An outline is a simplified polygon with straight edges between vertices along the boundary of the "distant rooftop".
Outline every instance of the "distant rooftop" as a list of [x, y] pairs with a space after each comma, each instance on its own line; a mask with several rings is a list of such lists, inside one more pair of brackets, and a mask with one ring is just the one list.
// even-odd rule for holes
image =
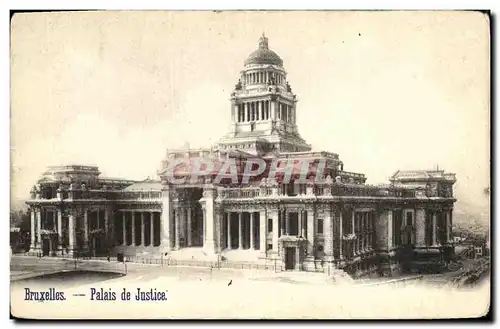
[[447, 173], [443, 170], [436, 169], [434, 170], [399, 170], [391, 176], [391, 181], [396, 180], [421, 180], [438, 179], [451, 180], [455, 180], [455, 173]]

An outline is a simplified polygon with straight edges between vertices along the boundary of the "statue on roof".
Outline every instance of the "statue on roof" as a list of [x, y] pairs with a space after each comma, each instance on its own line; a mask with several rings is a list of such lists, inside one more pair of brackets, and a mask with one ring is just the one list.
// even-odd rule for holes
[[292, 89], [288, 81], [286, 84], [286, 87], [288, 92], [292, 92]]
[[32, 199], [35, 199], [37, 193], [36, 186], [34, 185], [31, 190], [30, 193]]
[[269, 83], [271, 85], [276, 85], [276, 81], [274, 75], [275, 74], [271, 74], [269, 78], [268, 84]]
[[269, 45], [268, 47], [268, 38], [266, 37], [264, 31], [263, 33], [259, 40], [259, 48], [268, 49]]
[[235, 86], [235, 90], [240, 90], [242, 89], [242, 85], [241, 80], [240, 78]]

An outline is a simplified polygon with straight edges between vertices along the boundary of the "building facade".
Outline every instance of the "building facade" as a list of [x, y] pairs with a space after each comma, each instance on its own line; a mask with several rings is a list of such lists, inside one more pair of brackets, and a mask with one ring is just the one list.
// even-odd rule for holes
[[[345, 171], [338, 154], [314, 151], [299, 134], [296, 116], [297, 98], [288, 82], [282, 59], [268, 47], [268, 38], [261, 36], [258, 48], [246, 60], [230, 100], [231, 129], [210, 149], [168, 150], [166, 158], [161, 164], [157, 180], [134, 181], [101, 177], [97, 167], [72, 165], [48, 168], [31, 191], [31, 199], [27, 201], [31, 215], [31, 249], [36, 252], [73, 254], [77, 251], [98, 255], [122, 253], [126, 255], [168, 255], [172, 257], [190, 257], [235, 259], [253, 262], [279, 262], [288, 270], [321, 271], [336, 268], [358, 276], [376, 271], [391, 274], [420, 261], [432, 258], [442, 260], [442, 254], [452, 246], [451, 232], [453, 212], [455, 175], [438, 170], [397, 171], [386, 185], [368, 185], [363, 174]], [[235, 164], [237, 182], [225, 178], [218, 180], [216, 174], [228, 163]], [[250, 175], [243, 168], [256, 157], [267, 164], [264, 171]], [[192, 159], [210, 159], [211, 168], [193, 176]], [[272, 171], [275, 162], [291, 164], [293, 168], [288, 177], [285, 171]], [[308, 163], [305, 178], [295, 164]]]

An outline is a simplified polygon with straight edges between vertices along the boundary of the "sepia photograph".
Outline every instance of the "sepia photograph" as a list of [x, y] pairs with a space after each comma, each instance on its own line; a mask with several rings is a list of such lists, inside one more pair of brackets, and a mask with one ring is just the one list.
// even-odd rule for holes
[[10, 314], [14, 319], [312, 319], [335, 320], [467, 319], [486, 317], [490, 311], [490, 92], [490, 14], [485, 11], [167, 11], [169, 10], [15, 12], [10, 21]]

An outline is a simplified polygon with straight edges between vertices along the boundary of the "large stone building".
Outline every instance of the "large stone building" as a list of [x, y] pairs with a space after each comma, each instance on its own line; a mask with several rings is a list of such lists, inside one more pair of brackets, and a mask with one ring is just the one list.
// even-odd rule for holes
[[[323, 271], [329, 268], [341, 268], [350, 273], [366, 274], [377, 269], [390, 273], [401, 269], [403, 264], [435, 256], [442, 260], [443, 251], [451, 244], [454, 175], [440, 170], [397, 171], [386, 186], [365, 185], [366, 177], [362, 174], [345, 171], [338, 154], [313, 151], [299, 133], [296, 119], [297, 99], [288, 82], [282, 59], [268, 47], [268, 38], [261, 36], [258, 48], [247, 59], [231, 97], [230, 112], [232, 125], [230, 131], [211, 149], [169, 150], [159, 172], [160, 180], [133, 181], [101, 177], [97, 167], [74, 165], [48, 168], [31, 192], [31, 199], [27, 202], [31, 211], [31, 249], [35, 251], [72, 254], [77, 251], [98, 255], [123, 253], [132, 256], [166, 254], [170, 257], [213, 258], [253, 262], [278, 262], [288, 269], [311, 271]], [[287, 163], [308, 161], [307, 177], [300, 179], [300, 171], [294, 170], [287, 181], [282, 171], [270, 178], [270, 166], [277, 159]], [[236, 163], [238, 182], [215, 179], [216, 171], [229, 161]], [[194, 178], [190, 159], [210, 159], [216, 169]], [[246, 178], [243, 168], [252, 158], [260, 158], [268, 166], [262, 173]], [[173, 178], [190, 178], [181, 184], [171, 183]], [[182, 164], [170, 170], [176, 161]]]

